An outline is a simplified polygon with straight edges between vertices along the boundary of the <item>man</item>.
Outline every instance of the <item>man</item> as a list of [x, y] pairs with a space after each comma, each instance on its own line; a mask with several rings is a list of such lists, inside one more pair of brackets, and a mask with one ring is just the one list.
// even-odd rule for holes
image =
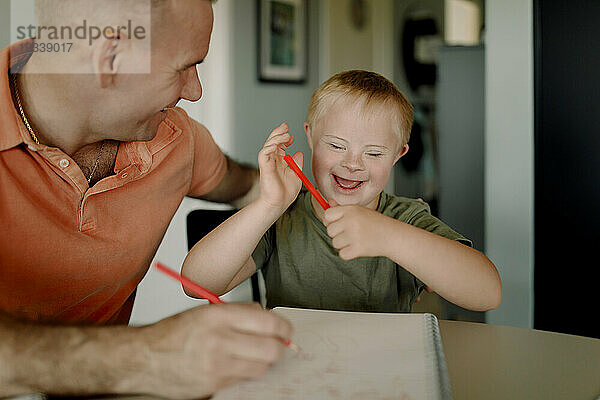
[[[152, 45], [150, 54], [128, 36], [131, 32], [110, 30], [89, 45], [80, 40], [69, 57], [35, 51], [31, 42], [22, 42], [0, 52], [0, 269], [0, 397], [36, 392], [63, 395], [144, 393], [173, 398], [200, 398], [240, 379], [259, 376], [285, 351], [280, 339], [291, 339], [290, 323], [255, 305], [221, 305], [195, 308], [150, 326], [138, 328], [127, 327], [135, 289], [147, 270], [173, 214], [185, 195], [242, 205], [253, 198], [258, 171], [237, 165], [222, 154], [206, 129], [175, 107], [179, 99], [197, 101], [203, 92], [195, 68], [207, 56], [213, 18], [210, 0], [166, 0], [152, 2]], [[85, 1], [75, 0], [50, 1], [38, 0], [38, 12], [48, 25], [81, 23]], [[144, 0], [94, 2], [94, 22], [135, 16]], [[127, 74], [128, 68], [141, 62], [150, 55], [150, 73]], [[122, 3], [116, 16], [108, 7]], [[39, 72], [62, 70], [66, 73], [52, 74]]]

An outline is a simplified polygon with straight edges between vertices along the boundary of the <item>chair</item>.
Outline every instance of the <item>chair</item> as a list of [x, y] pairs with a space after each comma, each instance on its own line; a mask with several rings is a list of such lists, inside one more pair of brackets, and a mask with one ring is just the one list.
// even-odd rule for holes
[[[187, 232], [188, 250], [192, 248], [198, 241], [228, 218], [239, 210], [220, 210], [198, 209], [188, 213], [186, 222]], [[261, 301], [259, 286], [258, 274], [254, 274], [250, 279], [251, 281], [252, 295], [253, 301], [260, 303]]]

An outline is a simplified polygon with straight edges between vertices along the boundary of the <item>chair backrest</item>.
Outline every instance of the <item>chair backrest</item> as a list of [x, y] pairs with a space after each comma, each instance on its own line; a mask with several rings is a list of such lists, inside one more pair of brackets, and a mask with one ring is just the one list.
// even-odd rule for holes
[[237, 210], [218, 210], [198, 209], [190, 212], [187, 216], [187, 231], [188, 251], [201, 239], [228, 218], [237, 212]]
[[[186, 227], [187, 225], [187, 234], [188, 250], [192, 248], [197, 242], [228, 218], [238, 211], [234, 209], [230, 210], [220, 210], [198, 209], [190, 212], [187, 216]], [[253, 274], [251, 278], [252, 295], [253, 300], [260, 303], [261, 299], [257, 274]]]

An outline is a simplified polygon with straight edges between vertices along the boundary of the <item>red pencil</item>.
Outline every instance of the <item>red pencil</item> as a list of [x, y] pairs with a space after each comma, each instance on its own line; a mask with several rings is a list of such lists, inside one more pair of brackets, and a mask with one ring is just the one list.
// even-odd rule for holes
[[[212, 304], [226, 304], [217, 295], [182, 275], [172, 270], [159, 262], [156, 262], [155, 265], [158, 270], [179, 281], [182, 285], [184, 287], [192, 292], [196, 295], [207, 300]], [[282, 340], [283, 344], [293, 350], [298, 352], [300, 348], [289, 340]]]
[[283, 158], [290, 167], [298, 176], [304, 184], [309, 191], [315, 198], [323, 208], [326, 211], [330, 206], [308, 179], [303, 173], [294, 161], [290, 155], [286, 154]]

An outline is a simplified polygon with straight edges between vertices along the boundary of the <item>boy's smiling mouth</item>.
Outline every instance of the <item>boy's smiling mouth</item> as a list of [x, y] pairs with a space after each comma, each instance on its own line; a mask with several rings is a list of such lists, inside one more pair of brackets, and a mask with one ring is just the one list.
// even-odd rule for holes
[[364, 182], [365, 181], [357, 180], [351, 180], [340, 177], [334, 174], [332, 174], [333, 179], [338, 187], [345, 191], [350, 191], [358, 189]]

